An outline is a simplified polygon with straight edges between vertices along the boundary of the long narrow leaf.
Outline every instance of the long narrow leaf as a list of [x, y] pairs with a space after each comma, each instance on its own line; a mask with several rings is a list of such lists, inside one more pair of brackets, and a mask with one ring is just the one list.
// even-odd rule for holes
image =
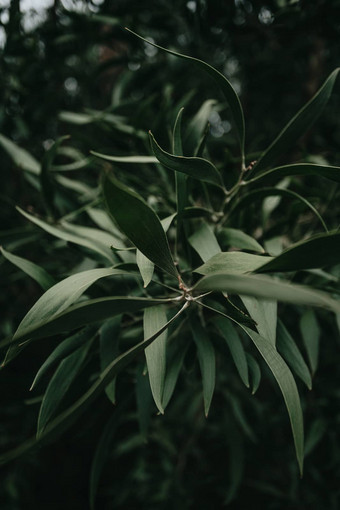
[[297, 193], [287, 189], [271, 188], [262, 188], [250, 192], [244, 195], [239, 199], [231, 205], [229, 212], [231, 214], [241, 207], [244, 208], [246, 204], [253, 204], [255, 200], [262, 199], [266, 197], [273, 196], [280, 196], [289, 198], [293, 198], [300, 201], [314, 213], [318, 218], [326, 232], [328, 231], [327, 227], [323, 219], [320, 214], [314, 206], [306, 199]]
[[249, 383], [248, 366], [244, 349], [241, 340], [232, 324], [229, 320], [222, 317], [216, 317], [213, 321], [222, 335], [226, 342], [230, 351], [233, 361], [241, 379], [245, 386], [249, 388]]
[[[82, 228], [86, 228], [81, 226], [79, 230], [75, 232], [74, 226], [66, 222], [55, 225], [50, 224], [18, 208], [16, 209], [29, 220], [50, 234], [56, 237], [64, 240], [84, 247], [99, 254], [112, 263], [114, 259], [112, 251], [110, 249], [110, 245], [118, 249], [126, 249], [125, 245], [120, 241], [119, 243], [114, 237], [110, 237], [110, 242], [105, 236], [105, 242], [101, 241], [100, 237], [102, 237], [105, 233], [101, 232], [101, 235], [97, 235], [95, 240], [84, 235]], [[100, 232], [98, 229], [94, 229], [98, 232]]]
[[214, 233], [211, 228], [207, 223], [203, 222], [199, 228], [195, 230], [194, 234], [191, 235], [188, 240], [190, 244], [199, 255], [204, 263], [211, 259], [215, 255], [221, 252], [221, 249], [216, 238]]
[[[146, 358], [151, 390], [154, 400], [157, 407], [162, 414], [164, 414], [164, 409], [162, 403], [166, 366], [166, 344], [167, 334], [165, 330], [149, 347], [145, 349]], [[163, 305], [159, 305], [146, 309], [144, 312], [144, 337], [147, 338], [151, 336], [163, 326], [167, 321], [166, 311]]]
[[16, 344], [28, 340], [38, 339], [44, 337], [53, 336], [66, 331], [71, 331], [76, 328], [102, 321], [122, 313], [133, 313], [153, 305], [165, 303], [169, 301], [162, 299], [128, 297], [118, 297], [115, 296], [111, 297], [99, 298], [86, 301], [72, 306], [63, 312], [48, 319], [37, 323], [35, 325], [20, 332], [12, 343]]
[[246, 296], [240, 296], [251, 317], [255, 321], [257, 330], [260, 335], [269, 340], [274, 347], [276, 344], [277, 315], [277, 301], [273, 300], [265, 300], [254, 297]]
[[246, 183], [251, 183], [260, 181], [265, 179], [271, 180], [276, 178], [281, 179], [282, 177], [299, 175], [304, 176], [315, 175], [329, 179], [336, 182], [340, 182], [340, 167], [336, 166], [320, 165], [308, 163], [296, 163], [298, 164], [293, 164], [277, 167], [261, 173], [253, 178], [249, 179]]
[[26, 259], [13, 254], [7, 251], [2, 247], [0, 247], [1, 252], [4, 257], [13, 264], [31, 277], [41, 286], [43, 290], [47, 290], [55, 284], [54, 278], [46, 272], [43, 268], [32, 262]]
[[[0, 465], [14, 459], [35, 446], [49, 441], [59, 435], [71, 425], [88, 407], [101, 393], [105, 388], [116, 376], [120, 372], [131, 362], [149, 345], [179, 317], [189, 305], [187, 301], [178, 312], [156, 333], [153, 336], [142, 341], [121, 355], [112, 362], [83, 396], [78, 399], [75, 403], [63, 412], [48, 424], [43, 435], [38, 441], [34, 439], [29, 439], [21, 445], [6, 453], [0, 456]], [[152, 300], [145, 300], [152, 303]]]
[[178, 53], [160, 46], [146, 39], [127, 28], [126, 29], [131, 33], [147, 43], [177, 57], [193, 62], [197, 65], [213, 78], [220, 88], [228, 103], [236, 129], [237, 136], [239, 141], [242, 160], [243, 162], [244, 158], [245, 128], [244, 121], [244, 117], [242, 107], [238, 96], [231, 84], [224, 75], [208, 64], [203, 61], [202, 60]]
[[340, 68], [336, 68], [330, 75], [322, 86], [313, 97], [288, 123], [258, 161], [254, 168], [254, 173], [260, 172], [273, 164], [276, 159], [282, 155], [286, 154], [296, 142], [312, 125], [321, 114], [325, 107], [331, 95]]
[[290, 367], [295, 373], [306, 385], [310, 389], [312, 388], [312, 384], [311, 375], [309, 370], [296, 344], [288, 331], [282, 322], [279, 319], [278, 323], [277, 334], [277, 348], [280, 353]]
[[4, 363], [7, 363], [16, 356], [21, 349], [16, 345], [16, 341], [29, 338], [26, 333], [28, 331], [34, 331], [39, 329], [40, 324], [46, 323], [59, 315], [71, 305], [93, 284], [99, 279], [110, 276], [125, 274], [120, 270], [108, 268], [102, 269], [93, 269], [72, 275], [58, 283], [46, 291], [32, 307], [22, 320], [13, 336], [14, 345], [9, 347]]
[[94, 326], [91, 326], [86, 328], [67, 338], [58, 345], [49, 356], [45, 361], [38, 371], [34, 379], [30, 389], [31, 390], [35, 387], [52, 366], [61, 361], [68, 356], [78, 349], [84, 344], [90, 340], [96, 333], [98, 328]]
[[151, 209], [139, 195], [112, 177], [112, 176], [105, 178], [103, 182], [103, 193], [107, 209], [121, 229], [137, 248], [149, 259], [162, 269], [176, 278], [178, 277], [178, 272], [174, 264], [167, 239], [159, 219], [155, 212]]
[[56, 410], [76, 377], [77, 376], [90, 348], [91, 342], [88, 342], [63, 360], [61, 362], [54, 374], [47, 388], [42, 401], [38, 418], [37, 437], [38, 438], [42, 435], [47, 424], [50, 420], [52, 416], [56, 414]]
[[0, 133], [0, 145], [8, 154], [12, 159], [17, 166], [35, 175], [40, 175], [41, 167], [38, 161], [26, 150], [21, 148], [5, 136]]
[[232, 274], [240, 274], [254, 271], [263, 266], [264, 262], [270, 261], [271, 257], [257, 255], [241, 252], [220, 252], [210, 258], [201, 266], [196, 269], [195, 272], [205, 275], [212, 274], [218, 272], [224, 272]]
[[257, 268], [257, 272], [279, 271], [278, 272], [317, 268], [321, 268], [325, 266], [337, 264], [339, 262], [340, 246], [340, 232], [335, 231], [325, 234], [320, 234], [306, 240], [301, 241], [288, 249], [278, 256], [272, 259], [261, 267]]
[[270, 342], [254, 331], [244, 326], [241, 326], [252, 340], [267, 364], [274, 376], [281, 390], [288, 412], [290, 420], [298, 463], [301, 475], [303, 471], [304, 439], [303, 422], [303, 418], [300, 400], [298, 392], [294, 378], [285, 362]]
[[290, 283], [264, 276], [254, 275], [249, 275], [231, 274], [220, 272], [203, 277], [194, 287], [194, 290], [199, 292], [218, 291], [247, 295], [267, 299], [273, 299], [286, 302], [304, 305], [326, 308], [336, 313], [340, 313], [340, 302], [332, 298], [328, 294], [305, 286]]
[[217, 186], [224, 189], [224, 186], [222, 178], [216, 167], [209, 161], [203, 158], [178, 156], [172, 155], [161, 148], [150, 131], [150, 138], [152, 150], [159, 161], [162, 164], [166, 167], [176, 172], [180, 172], [188, 175], [194, 178]]

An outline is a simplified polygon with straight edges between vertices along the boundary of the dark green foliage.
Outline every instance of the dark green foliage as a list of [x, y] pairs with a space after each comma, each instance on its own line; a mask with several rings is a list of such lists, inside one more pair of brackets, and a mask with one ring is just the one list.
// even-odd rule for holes
[[337, 2], [243, 1], [219, 3], [208, 0], [140, 3], [134, 0], [94, 2], [83, 0], [83, 11], [57, 1], [37, 26], [29, 31], [18, 0], [8, 8], [0, 6], [0, 21], [7, 36], [1, 50], [0, 144], [2, 167], [1, 287], [2, 421], [0, 460], [4, 473], [0, 494], [1, 508], [90, 508], [202, 508], [338, 509], [339, 503], [339, 333], [339, 107]]

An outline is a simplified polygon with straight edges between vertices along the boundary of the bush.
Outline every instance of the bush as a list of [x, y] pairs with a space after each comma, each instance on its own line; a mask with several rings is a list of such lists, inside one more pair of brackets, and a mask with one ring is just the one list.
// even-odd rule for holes
[[[324, 206], [325, 198], [335, 196], [340, 169], [319, 157], [296, 163], [286, 156], [322, 112], [331, 96], [338, 70], [333, 71], [311, 100], [293, 117], [266, 150], [254, 156], [245, 155], [243, 109], [234, 88], [224, 76], [203, 61], [176, 54], [200, 83], [206, 73], [221, 88], [224, 103], [206, 99], [193, 110], [189, 96], [175, 103], [164, 89], [166, 118], [150, 119], [148, 100], [124, 101], [124, 86], [116, 109], [61, 113], [61, 121], [77, 126], [71, 140], [61, 137], [47, 146], [41, 162], [2, 135], [1, 144], [32, 187], [37, 213], [20, 209], [22, 215], [36, 225], [8, 233], [8, 241], [2, 251], [3, 257], [35, 280], [44, 292], [11, 335], [11, 320], [3, 330], [8, 337], [0, 344], [7, 349], [4, 374], [21, 359], [31, 359], [29, 374], [37, 371], [32, 388], [47, 387], [32, 403], [40, 403], [36, 437], [15, 446], [32, 429], [32, 413], [24, 431], [16, 422], [24, 407], [12, 407], [16, 426], [3, 445], [15, 447], [0, 458], [7, 463], [35, 447], [49, 443], [70, 428], [81, 455], [93, 449], [89, 499], [94, 508], [97, 491], [101, 508], [120, 508], [144, 505], [156, 508], [220, 506], [229, 503], [235, 508], [247, 505], [255, 493], [259, 505], [270, 503], [270, 508], [295, 507], [302, 492], [305, 506], [324, 502], [323, 476], [336, 469], [336, 436], [337, 410], [330, 405], [336, 393], [325, 380], [320, 393], [308, 392], [318, 366], [335, 368], [332, 346], [318, 354], [321, 339], [337, 335], [337, 325], [329, 311], [340, 313], [338, 294], [338, 259], [340, 235], [337, 229], [337, 210]], [[310, 455], [322, 439], [330, 455], [321, 472], [312, 462], [302, 483], [297, 480], [303, 469], [303, 456]], [[284, 399], [268, 392], [267, 380], [275, 379]], [[295, 464], [286, 434], [290, 422], [297, 460]], [[37, 263], [11, 252], [23, 247]], [[337, 491], [327, 495], [328, 507], [336, 508]], [[6, 482], [7, 492], [20, 476], [15, 470]], [[305, 447], [302, 408], [309, 421]], [[228, 123], [220, 118], [226, 101], [229, 111]], [[145, 117], [153, 124], [153, 133], [145, 134]], [[64, 176], [82, 171], [81, 179]], [[109, 467], [120, 472], [112, 480]], [[258, 467], [260, 455], [266, 460]], [[327, 411], [320, 410], [327, 400]]]

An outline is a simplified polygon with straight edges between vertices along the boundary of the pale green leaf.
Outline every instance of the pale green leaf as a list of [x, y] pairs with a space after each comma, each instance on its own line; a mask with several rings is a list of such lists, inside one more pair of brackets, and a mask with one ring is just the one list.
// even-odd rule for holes
[[89, 324], [96, 323], [115, 316], [122, 313], [133, 313], [153, 305], [158, 304], [168, 303], [168, 300], [147, 298], [125, 297], [110, 296], [108, 297], [88, 300], [72, 306], [61, 313], [40, 321], [30, 327], [20, 331], [20, 336], [16, 333], [14, 344], [30, 339], [31, 340], [55, 335], [67, 331], [71, 331], [76, 328]]
[[0, 144], [7, 153], [18, 167], [31, 173], [35, 175], [39, 175], [41, 171], [41, 167], [38, 161], [28, 152], [24, 149], [21, 148], [5, 136], [0, 133]]
[[221, 252], [208, 259], [208, 261], [204, 264], [196, 269], [195, 272], [205, 275], [212, 274], [218, 272], [224, 272], [232, 274], [240, 274], [254, 271], [263, 266], [264, 263], [270, 261], [271, 257], [250, 254], [242, 252]]
[[13, 254], [0, 247], [1, 252], [4, 257], [13, 264], [31, 277], [41, 286], [44, 291], [48, 289], [55, 284], [54, 278], [47, 273], [43, 268], [32, 262], [26, 259]]
[[244, 326], [242, 327], [253, 341], [262, 356], [273, 374], [281, 390], [288, 412], [292, 430], [297, 458], [301, 475], [303, 471], [304, 439], [303, 418], [300, 399], [294, 378], [285, 362], [270, 342], [254, 331]]
[[226, 272], [219, 272], [204, 277], [194, 286], [194, 290], [200, 292], [217, 291], [226, 292], [257, 297], [259, 298], [270, 299], [292, 303], [326, 308], [336, 313], [340, 313], [340, 301], [335, 300], [326, 293], [306, 286], [290, 283], [269, 277], [257, 275], [252, 275], [230, 274]]
[[147, 258], [141, 251], [137, 249], [136, 254], [136, 262], [142, 277], [144, 284], [144, 289], [148, 286], [152, 279], [154, 271], [154, 263]]
[[218, 233], [218, 238], [223, 248], [228, 247], [237, 248], [243, 250], [248, 250], [257, 252], [262, 253], [265, 251], [261, 245], [252, 237], [240, 230], [232, 228], [222, 228]]
[[[85, 228], [88, 235], [89, 233], [88, 228], [75, 226], [65, 222], [55, 225], [50, 224], [18, 208], [17, 208], [20, 213], [32, 222], [50, 234], [64, 240], [84, 247], [99, 254], [112, 263], [114, 260], [112, 251], [110, 249], [110, 245], [112, 245], [118, 249], [126, 249], [125, 245], [121, 242], [118, 243], [114, 237], [110, 238], [111, 244], [103, 243], [100, 238], [96, 240], [92, 238], [87, 237], [83, 234], [82, 229]], [[101, 233], [101, 238], [104, 232], [94, 229]]]
[[259, 299], [255, 297], [245, 296], [240, 296], [250, 315], [255, 322], [258, 333], [263, 337], [269, 340], [274, 347], [276, 344], [277, 312], [277, 301]]
[[[166, 344], [167, 334], [165, 330], [149, 347], [148, 346], [145, 350], [148, 372], [152, 394], [156, 405], [159, 411], [164, 415], [164, 411], [162, 403], [166, 366]], [[144, 312], [144, 337], [147, 338], [152, 336], [157, 331], [167, 322], [166, 311], [165, 307], [162, 305], [147, 308]]]
[[203, 222], [200, 226], [188, 239], [190, 244], [199, 255], [205, 263], [215, 255], [221, 252], [221, 249], [213, 231], [207, 223]]
[[94, 151], [90, 151], [93, 155], [105, 160], [115, 162], [121, 163], [138, 164], [153, 163], [157, 164], [159, 163], [158, 159], [154, 156], [137, 155], [135, 156], [119, 156], [107, 155], [99, 153]]

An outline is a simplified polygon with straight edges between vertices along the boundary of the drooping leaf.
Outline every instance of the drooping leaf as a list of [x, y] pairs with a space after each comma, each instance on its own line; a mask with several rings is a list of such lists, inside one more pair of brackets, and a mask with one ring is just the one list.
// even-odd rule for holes
[[221, 249], [213, 231], [207, 223], [203, 222], [200, 226], [188, 239], [190, 244], [199, 255], [204, 263], [211, 259], [215, 255], [221, 252]]
[[259, 334], [244, 326], [242, 327], [253, 341], [265, 361], [273, 374], [281, 390], [288, 412], [292, 430], [294, 441], [297, 459], [301, 475], [303, 471], [304, 441], [303, 418], [300, 399], [294, 378], [285, 362], [276, 350], [274, 346]]
[[323, 234], [319, 234], [308, 239], [297, 243], [257, 269], [257, 272], [261, 272], [276, 271], [280, 272], [287, 271], [293, 271], [305, 269], [320, 268], [338, 263], [340, 251], [340, 232], [337, 231]]
[[273, 168], [267, 171], [263, 172], [248, 180], [247, 183], [257, 182], [263, 180], [267, 180], [280, 179], [287, 176], [295, 176], [299, 175], [304, 176], [315, 175], [329, 179], [336, 182], [340, 182], [340, 167], [336, 166], [322, 165], [307, 163], [297, 163]]
[[215, 351], [210, 339], [206, 332], [197, 320], [191, 319], [190, 324], [192, 331], [194, 340], [196, 344], [199, 363], [202, 376], [204, 408], [206, 417], [208, 416], [209, 411], [215, 387], [216, 369]]
[[316, 317], [315, 313], [311, 310], [305, 311], [300, 320], [300, 328], [310, 367], [312, 374], [313, 376], [318, 366], [319, 351], [320, 335], [320, 328], [318, 323]]
[[321, 114], [325, 107], [331, 95], [340, 68], [336, 68], [330, 75], [313, 97], [288, 123], [269, 147], [261, 156], [254, 168], [254, 173], [257, 173], [272, 165], [279, 157], [287, 153], [296, 142], [312, 125]]
[[41, 286], [44, 291], [48, 289], [55, 284], [54, 278], [46, 272], [43, 268], [32, 262], [26, 259], [13, 254], [0, 247], [1, 252], [4, 257], [13, 264], [31, 277]]
[[167, 272], [176, 278], [178, 277], [178, 272], [174, 264], [167, 239], [159, 219], [156, 214], [144, 201], [138, 194], [128, 188], [117, 180], [110, 176], [105, 178], [103, 182], [103, 193], [107, 209], [121, 229], [136, 247], [149, 259], [159, 267]]
[[42, 435], [47, 424], [50, 420], [52, 416], [56, 414], [56, 410], [78, 374], [82, 366], [91, 345], [91, 342], [87, 342], [63, 360], [61, 362], [50, 381], [43, 398], [39, 413], [37, 429], [37, 439]]
[[263, 199], [270, 196], [279, 196], [296, 199], [301, 202], [313, 212], [318, 218], [326, 232], [328, 231], [327, 227], [323, 219], [320, 214], [314, 206], [307, 200], [303, 197], [297, 193], [287, 189], [271, 188], [261, 188], [245, 194], [235, 202], [230, 205], [229, 214], [234, 213], [237, 209], [244, 208], [246, 205], [253, 204], [255, 200]]
[[[167, 334], [165, 330], [149, 347], [148, 346], [145, 350], [147, 365], [149, 376], [151, 390], [156, 405], [159, 411], [164, 415], [164, 411], [162, 403], [166, 366], [166, 344]], [[166, 311], [164, 305], [159, 305], [146, 309], [144, 312], [144, 337], [147, 338], [151, 336], [163, 326], [167, 321]]]
[[114, 296], [112, 297], [98, 298], [79, 303], [52, 317], [41, 321], [30, 327], [20, 331], [20, 337], [17, 333], [14, 344], [30, 339], [31, 340], [56, 335], [63, 332], [72, 330], [82, 326], [95, 323], [115, 316], [122, 313], [132, 313], [157, 304], [162, 304], [169, 301], [161, 299], [126, 297], [118, 297]]
[[71, 336], [62, 341], [53, 351], [50, 355], [45, 361], [38, 371], [34, 379], [30, 389], [31, 390], [34, 388], [53, 365], [67, 357], [86, 343], [96, 334], [98, 328], [94, 326], [90, 326], [83, 329]]
[[249, 388], [249, 383], [248, 366], [244, 349], [243, 345], [235, 329], [232, 324], [229, 320], [222, 317], [216, 317], [213, 321], [216, 326], [225, 340], [227, 344], [231, 354], [233, 360], [240, 377], [243, 382], [245, 386]]
[[232, 274], [240, 274], [254, 271], [263, 266], [264, 262], [271, 260], [271, 257], [250, 254], [242, 252], [220, 252], [208, 259], [207, 262], [195, 270], [195, 272], [205, 275], [212, 274], [218, 272], [224, 272]]
[[41, 322], [48, 320], [64, 311], [71, 305], [93, 284], [100, 278], [116, 275], [119, 276], [126, 273], [118, 269], [108, 268], [98, 268], [74, 274], [56, 284], [44, 293], [29, 311], [21, 322], [13, 338], [22, 337], [22, 331], [32, 328]]
[[269, 340], [274, 347], [276, 344], [277, 315], [277, 301], [259, 299], [255, 297], [245, 296], [240, 296], [250, 315], [255, 322], [258, 333], [263, 337]]
[[40, 175], [41, 167], [38, 161], [26, 150], [21, 148], [5, 136], [0, 133], [0, 144], [2, 147], [8, 154], [17, 166], [35, 175]]
[[246, 353], [246, 355], [249, 371], [250, 378], [252, 386], [252, 394], [253, 396], [256, 392], [260, 384], [261, 378], [261, 371], [258, 363], [253, 356], [248, 353]]
[[279, 319], [277, 330], [277, 348], [279, 352], [293, 371], [306, 385], [310, 390], [312, 387], [312, 382], [310, 372], [294, 340], [282, 322]]
[[237, 248], [243, 250], [249, 250], [261, 253], [264, 253], [264, 248], [253, 238], [242, 231], [238, 229], [230, 228], [222, 228], [218, 233], [218, 238], [223, 248], [228, 247], [232, 247]]
[[180, 172], [188, 175], [194, 178], [217, 186], [221, 188], [224, 188], [223, 180], [217, 168], [209, 161], [205, 159], [196, 157], [188, 157], [171, 155], [171, 154], [165, 151], [159, 146], [151, 132], [149, 132], [152, 149], [159, 162], [168, 168], [176, 172]]
[[[43, 435], [38, 441], [34, 438], [32, 438], [10, 451], [0, 456], [0, 465], [14, 459], [33, 448], [35, 446], [49, 441], [59, 435], [73, 423], [101, 393], [105, 388], [116, 376], [120, 372], [144, 350], [149, 345], [179, 317], [188, 306], [187, 301], [178, 312], [155, 334], [151, 337], [142, 341], [122, 354], [112, 362], [92, 385], [83, 396], [80, 397], [77, 401], [48, 424]], [[146, 300], [147, 303], [155, 304], [150, 298]], [[123, 313], [122, 309], [117, 313]], [[116, 315], [113, 312], [111, 316]]]
[[[18, 208], [17, 208], [20, 213], [32, 222], [50, 234], [56, 237], [64, 240], [84, 247], [99, 254], [107, 260], [113, 263], [113, 254], [110, 248], [110, 244], [103, 243], [99, 237], [96, 241], [87, 237], [82, 234], [81, 229], [86, 227], [80, 227], [80, 233], [74, 233], [74, 226], [66, 222], [63, 222], [56, 226], [48, 223]], [[119, 245], [114, 238], [111, 238], [111, 244], [118, 249], [125, 249], [125, 246], [121, 241]], [[98, 229], [97, 232], [101, 232]], [[105, 234], [103, 231], [101, 234]]]
[[194, 287], [194, 290], [199, 292], [218, 291], [247, 295], [267, 299], [273, 299], [286, 302], [318, 307], [322, 307], [330, 310], [336, 313], [340, 313], [340, 302], [334, 299], [324, 292], [307, 287], [302, 285], [294, 284], [261, 275], [250, 275], [232, 274], [220, 272], [203, 277]]
[[[22, 320], [13, 336], [13, 343], [20, 339], [28, 338], [27, 331], [34, 331], [43, 324], [58, 316], [71, 305], [93, 284], [99, 279], [110, 276], [125, 274], [120, 270], [109, 268], [94, 269], [78, 273], [67, 278], [56, 284], [45, 292], [33, 306]], [[9, 362], [21, 349], [15, 344], [9, 347], [4, 363]]]
[[[103, 372], [106, 368], [112, 361], [118, 357], [119, 353], [119, 346], [118, 341], [119, 333], [121, 322], [121, 315], [119, 315], [105, 322], [102, 326], [100, 330], [100, 364], [101, 372]], [[115, 393], [116, 379], [113, 379], [108, 385], [105, 389], [105, 392], [111, 402], [115, 405]]]
[[164, 409], [166, 408], [172, 396], [180, 373], [189, 344], [178, 343], [175, 351], [172, 355], [168, 356], [168, 360], [165, 379], [164, 384], [163, 399], [162, 404]]
[[142, 37], [131, 30], [127, 29], [131, 33], [151, 45], [178, 57], [193, 62], [197, 65], [213, 78], [220, 88], [228, 103], [235, 127], [240, 146], [242, 162], [244, 158], [244, 151], [245, 131], [243, 110], [237, 94], [231, 84], [224, 75], [208, 64], [203, 61], [162, 47]]

